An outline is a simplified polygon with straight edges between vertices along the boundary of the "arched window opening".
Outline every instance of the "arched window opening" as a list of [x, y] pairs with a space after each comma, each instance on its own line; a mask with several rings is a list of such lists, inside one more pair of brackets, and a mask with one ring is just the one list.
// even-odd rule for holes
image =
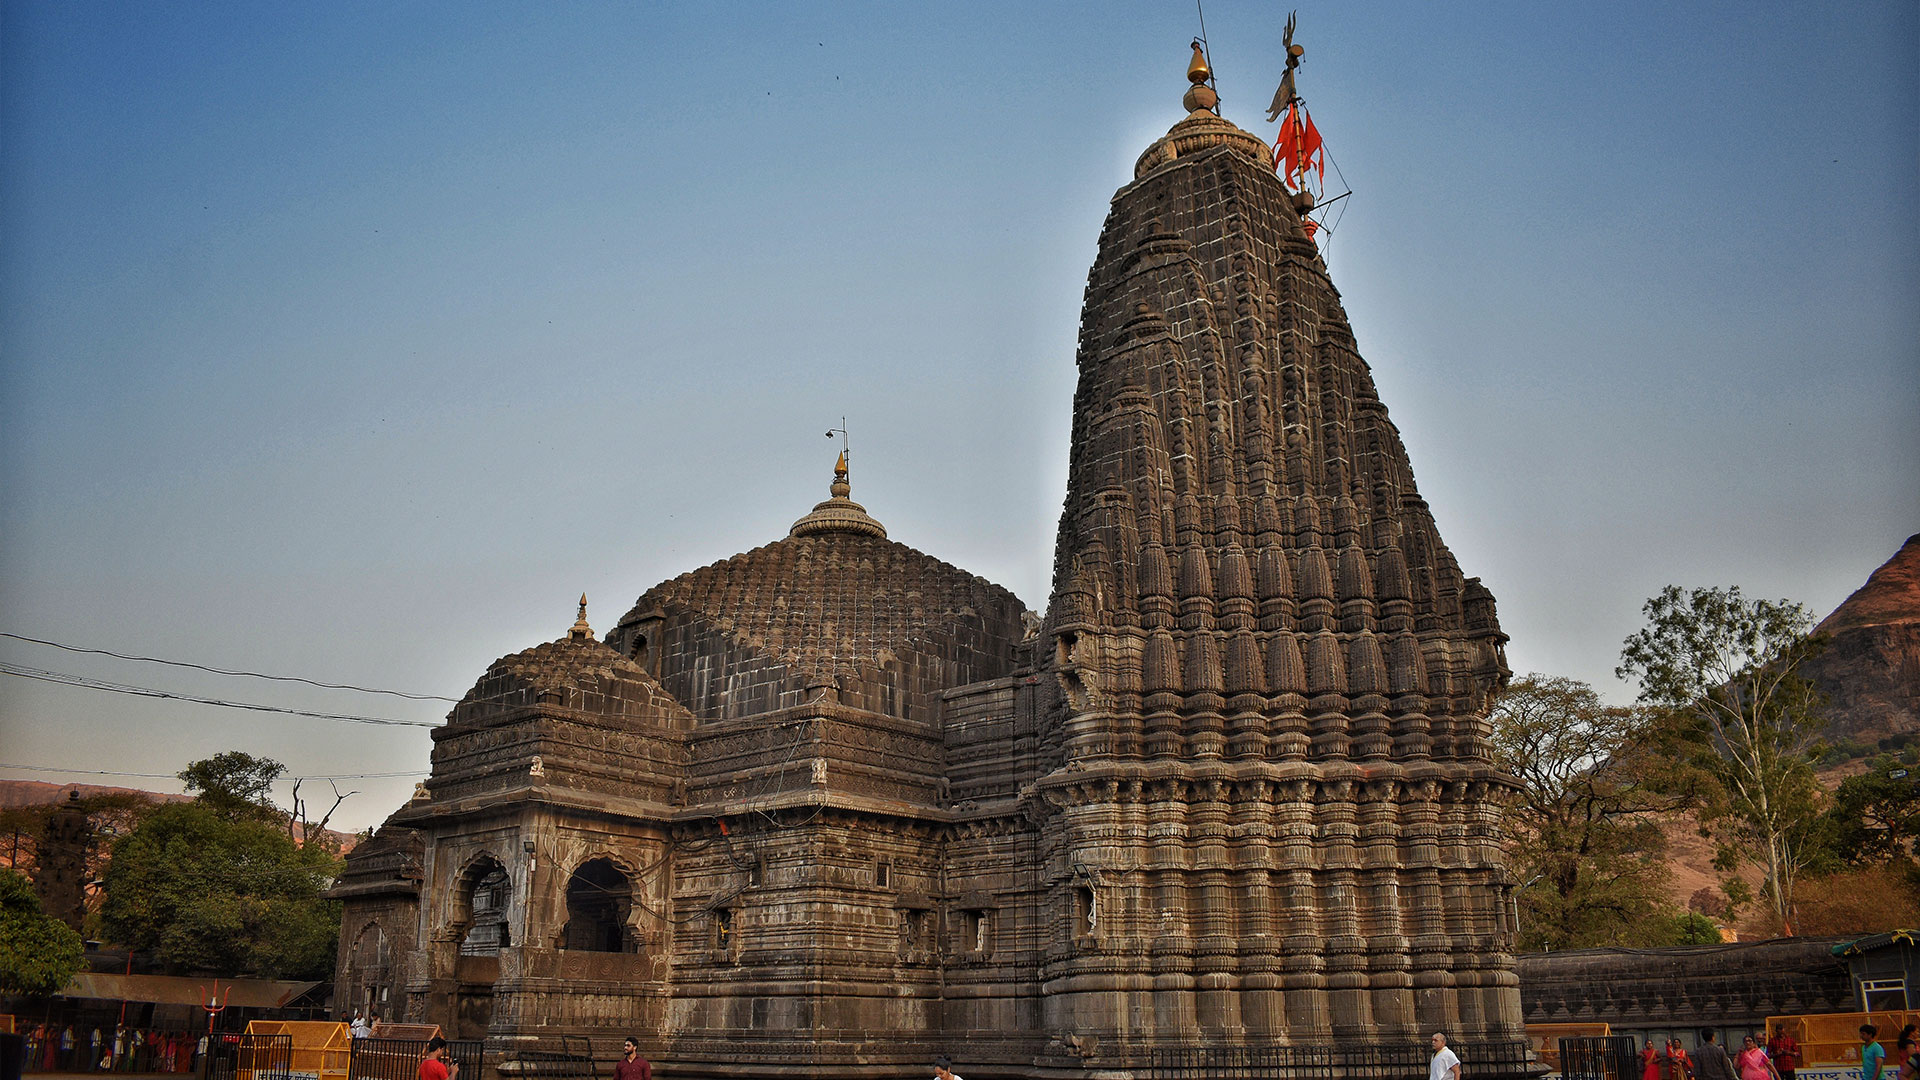
[[629, 879], [605, 857], [584, 862], [569, 879], [566, 896], [568, 919], [564, 932], [564, 949], [603, 952], [628, 952], [628, 932], [627, 921], [631, 911], [632, 893]]
[[387, 964], [387, 945], [385, 937], [377, 922], [366, 925], [356, 937], [352, 952], [352, 962], [355, 967], [363, 971], [384, 968]]
[[463, 882], [469, 888], [463, 902], [471, 918], [460, 949], [462, 955], [478, 956], [495, 955], [511, 944], [507, 923], [507, 910], [510, 893], [510, 883], [505, 870], [497, 863], [488, 863], [469, 872]]

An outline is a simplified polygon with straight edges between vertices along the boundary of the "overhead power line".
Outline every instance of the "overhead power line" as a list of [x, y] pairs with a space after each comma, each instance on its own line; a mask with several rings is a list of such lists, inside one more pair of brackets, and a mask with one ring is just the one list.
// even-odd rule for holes
[[407, 699], [456, 702], [460, 699], [436, 695], [427, 695], [367, 687], [351, 684], [326, 682], [300, 677], [268, 674], [244, 670], [228, 669], [193, 663], [118, 652], [104, 649], [88, 648], [1, 631], [0, 637], [41, 645], [76, 653], [107, 656], [119, 659], [186, 668], [227, 676], [297, 683], [328, 689], [346, 690], [363, 693], [393, 696]]
[[0, 661], [1, 674], [131, 696], [188, 702], [220, 707], [381, 726], [436, 728], [441, 726], [438, 722], [408, 720], [352, 714], [331, 713], [183, 694], [144, 687], [113, 683], [81, 676], [31, 667]]
[[[63, 774], [143, 778], [178, 779], [178, 773], [154, 773], [77, 769], [0, 762], [0, 769], [6, 769]], [[407, 777], [428, 775], [427, 770], [410, 770], [407, 771], [279, 777], [273, 782], [280, 783], [307, 780], [330, 780]]]

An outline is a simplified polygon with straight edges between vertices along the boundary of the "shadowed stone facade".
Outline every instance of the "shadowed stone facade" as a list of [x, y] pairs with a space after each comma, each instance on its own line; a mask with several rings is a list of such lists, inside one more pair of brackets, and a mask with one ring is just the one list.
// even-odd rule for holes
[[[405, 1015], [488, 1040], [499, 1060], [540, 1034], [634, 1035], [671, 1076], [910, 1076], [943, 1051], [969, 1076], [1139, 1076], [1188, 1047], [1317, 1047], [1335, 1057], [1444, 1030], [1466, 1046], [1521, 1037], [1497, 807], [1506, 787], [1485, 756], [1488, 696], [1508, 677], [1492, 598], [1443, 545], [1295, 202], [1256, 137], [1191, 104], [1191, 114], [1145, 152], [1104, 225], [1082, 315], [1069, 482], [1044, 620], [1006, 591], [896, 542], [851, 496], [843, 458], [830, 494], [783, 539], [655, 586], [598, 643], [582, 613], [567, 637], [497, 661], [436, 733], [432, 777], [347, 867], [340, 986], [369, 986], [356, 945], [376, 922], [394, 945], [387, 967]], [[417, 852], [410, 877], [392, 852]]]

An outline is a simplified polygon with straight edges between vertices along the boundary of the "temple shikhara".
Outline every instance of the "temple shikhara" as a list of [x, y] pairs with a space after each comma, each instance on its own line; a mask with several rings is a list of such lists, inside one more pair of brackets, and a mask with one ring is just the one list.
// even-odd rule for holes
[[844, 457], [823, 500], [781, 538], [654, 586], [597, 639], [583, 601], [564, 635], [494, 662], [435, 734], [431, 778], [352, 857], [334, 892], [346, 902], [336, 1002], [478, 1038], [501, 1064], [547, 1035], [591, 1035], [608, 1055], [627, 1034], [671, 1077], [922, 1077], [938, 1053], [968, 1077], [1203, 1076], [1229, 1050], [1279, 1076], [1380, 1076], [1388, 1058], [1425, 1062], [1425, 1035], [1443, 1030], [1474, 1076], [1525, 1075], [1509, 881], [1498, 850], [1504, 780], [1486, 759], [1489, 698], [1508, 678], [1493, 598], [1444, 546], [1305, 220], [1313, 197], [1286, 184], [1267, 143], [1221, 118], [1197, 48], [1182, 119], [1143, 152], [1101, 230], [1080, 326], [1069, 474], [1046, 613], [1030, 613], [1012, 593], [894, 540], [853, 494]]

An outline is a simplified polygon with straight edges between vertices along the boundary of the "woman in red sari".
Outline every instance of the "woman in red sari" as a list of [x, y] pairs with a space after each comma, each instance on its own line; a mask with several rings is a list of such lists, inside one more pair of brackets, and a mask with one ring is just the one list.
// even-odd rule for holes
[[1643, 1063], [1643, 1068], [1641, 1080], [1659, 1080], [1659, 1073], [1657, 1061], [1658, 1055], [1651, 1038], [1646, 1040], [1640, 1056]]

